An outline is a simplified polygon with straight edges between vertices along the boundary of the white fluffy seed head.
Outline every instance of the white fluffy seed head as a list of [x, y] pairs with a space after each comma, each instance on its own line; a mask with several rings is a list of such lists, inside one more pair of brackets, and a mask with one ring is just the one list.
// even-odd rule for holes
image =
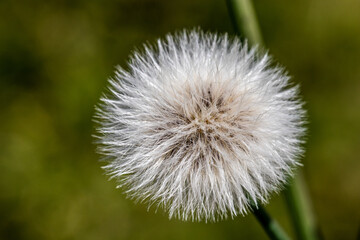
[[103, 97], [97, 111], [99, 149], [104, 155], [109, 164], [104, 167], [112, 177], [117, 179], [128, 195], [136, 199], [163, 207], [168, 211], [170, 218], [174, 216], [184, 220], [217, 220], [246, 213], [251, 202], [266, 203], [270, 194], [282, 187], [296, 165], [298, 157], [302, 154], [301, 139], [305, 131], [303, 124], [304, 111], [298, 97], [298, 88], [289, 86], [289, 77], [285, 75], [282, 68], [270, 66], [269, 56], [259, 54], [256, 48], [250, 48], [236, 38], [229, 40], [227, 36], [193, 31], [184, 31], [174, 36], [168, 35], [165, 40], [158, 40], [155, 48], [145, 46], [144, 53], [135, 53], [131, 58], [128, 71], [118, 68], [114, 79], [110, 80], [110, 92]]

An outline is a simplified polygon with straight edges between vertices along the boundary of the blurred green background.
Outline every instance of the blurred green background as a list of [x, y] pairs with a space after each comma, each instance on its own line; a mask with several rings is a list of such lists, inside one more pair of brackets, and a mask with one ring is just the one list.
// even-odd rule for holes
[[[94, 107], [106, 85], [108, 76], [112, 76], [115, 65], [125, 66], [130, 53], [147, 41], [151, 42], [169, 32], [199, 26], [206, 30], [234, 33], [231, 24], [224, 1], [160, 0], [119, 0], [115, 1], [85, 0], [26, 1], [0, 0], [0, 239], [260, 239], [265, 239], [266, 235], [252, 215], [210, 224], [181, 222], [169, 219], [160, 209], [157, 213], [152, 209], [148, 212], [145, 204], [136, 204], [115, 188], [115, 181], [108, 181], [102, 170], [93, 143], [94, 125], [92, 121]], [[302, 170], [307, 181], [315, 212], [325, 239], [355, 239], [359, 230], [360, 216], [360, 0], [269, 1], [257, 0], [255, 6], [266, 45], [276, 60], [286, 67], [296, 83], [300, 83], [310, 120], [306, 156], [303, 160]], [[267, 207], [291, 235], [293, 234], [282, 195], [274, 195]]]

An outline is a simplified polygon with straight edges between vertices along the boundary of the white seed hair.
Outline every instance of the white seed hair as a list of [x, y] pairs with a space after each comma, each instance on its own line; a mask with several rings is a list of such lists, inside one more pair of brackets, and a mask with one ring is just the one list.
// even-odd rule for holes
[[261, 55], [256, 48], [249, 48], [247, 43], [241, 43], [238, 38], [229, 39], [227, 35], [205, 33], [200, 30], [184, 31], [177, 34], [166, 36], [166, 40], [158, 40], [156, 47], [145, 46], [143, 53], [135, 52], [130, 60], [128, 72], [118, 67], [114, 78], [110, 80], [110, 91], [102, 97], [101, 102], [97, 107], [96, 119], [99, 124], [98, 131], [99, 149], [107, 161], [106, 170], [132, 198], [162, 207], [169, 213], [169, 217], [175, 217], [185, 220], [202, 221], [215, 221], [246, 213], [252, 203], [267, 203], [270, 194], [282, 188], [296, 166], [303, 151], [301, 146], [304, 133], [304, 110], [298, 96], [298, 87], [289, 84], [289, 78], [281, 67], [272, 67], [269, 55]]

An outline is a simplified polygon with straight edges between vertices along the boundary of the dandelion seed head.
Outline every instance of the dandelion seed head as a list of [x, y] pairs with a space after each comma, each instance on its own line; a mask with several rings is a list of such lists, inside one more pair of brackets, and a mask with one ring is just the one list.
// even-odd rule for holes
[[99, 149], [105, 157], [107, 164], [104, 168], [112, 177], [116, 179], [130, 197], [162, 207], [169, 213], [169, 217], [198, 221], [207, 220], [215, 221], [247, 212], [251, 202], [267, 203], [271, 193], [278, 191], [298, 164], [298, 158], [303, 152], [301, 145], [305, 129], [303, 125], [304, 111], [298, 96], [298, 87], [289, 84], [289, 78], [281, 67], [273, 67], [269, 56], [260, 54], [256, 48], [249, 48], [246, 43], [241, 43], [237, 38], [229, 39], [227, 35], [204, 33], [198, 30], [188, 32], [184, 31], [175, 35], [167, 35], [166, 40], [158, 40], [156, 46], [146, 46], [142, 53], [135, 52], [130, 60], [128, 72], [118, 67], [114, 78], [110, 80], [110, 91], [102, 98], [97, 110]]

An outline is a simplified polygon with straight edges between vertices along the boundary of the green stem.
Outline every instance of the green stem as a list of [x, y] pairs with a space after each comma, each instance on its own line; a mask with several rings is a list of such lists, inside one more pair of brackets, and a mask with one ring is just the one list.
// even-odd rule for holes
[[[315, 232], [316, 230], [314, 218], [311, 211], [309, 198], [307, 196], [306, 186], [301, 176], [299, 176], [293, 180], [286, 192], [287, 205], [289, 206], [293, 223], [294, 223], [296, 232], [300, 239], [307, 240], [312, 240], [317, 239]], [[263, 40], [254, 9], [251, 0], [226, 0], [228, 7], [230, 16], [237, 34], [242, 35], [247, 38], [250, 45], [258, 45], [263, 46]]]
[[270, 239], [275, 240], [288, 240], [289, 238], [278, 223], [273, 219], [270, 216], [261, 205], [256, 206], [252, 206], [253, 210], [252, 210], [254, 215], [262, 226], [265, 231], [268, 235]]
[[257, 45], [255, 44], [263, 45], [263, 42], [261, 33], [256, 16], [251, 0], [227, 0], [227, 3], [231, 19], [236, 32], [240, 35], [241, 32], [245, 38], [246, 37], [251, 45]]
[[310, 199], [309, 198], [305, 187], [306, 187], [303, 176], [299, 171], [296, 178], [292, 180], [289, 185], [285, 192], [285, 197], [287, 204], [289, 208], [293, 223], [295, 226], [295, 230], [297, 235], [299, 239], [304, 240], [313, 240], [317, 239], [317, 232], [316, 223], [313, 215], [311, 209]]

